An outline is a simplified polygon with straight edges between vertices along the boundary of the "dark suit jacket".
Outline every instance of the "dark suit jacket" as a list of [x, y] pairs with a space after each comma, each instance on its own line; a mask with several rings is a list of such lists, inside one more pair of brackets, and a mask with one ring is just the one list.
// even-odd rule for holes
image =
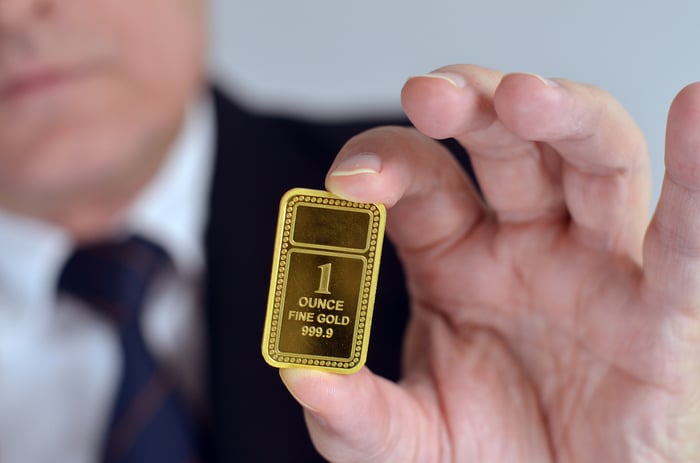
[[[209, 420], [206, 432], [207, 461], [228, 462], [307, 462], [323, 461], [313, 449], [306, 430], [301, 409], [285, 389], [276, 370], [265, 363], [261, 354], [261, 347], [278, 207], [282, 194], [291, 187], [323, 188], [325, 174], [335, 155], [348, 138], [380, 122], [370, 122], [345, 125], [321, 125], [280, 118], [257, 116], [235, 106], [220, 93], [215, 92], [218, 130], [217, 160], [211, 196], [210, 218], [206, 236], [207, 275], [206, 280], [206, 299], [209, 348]], [[367, 364], [374, 372], [393, 379], [398, 377], [402, 335], [407, 317], [407, 304], [401, 268], [391, 246], [388, 242], [383, 254]]]

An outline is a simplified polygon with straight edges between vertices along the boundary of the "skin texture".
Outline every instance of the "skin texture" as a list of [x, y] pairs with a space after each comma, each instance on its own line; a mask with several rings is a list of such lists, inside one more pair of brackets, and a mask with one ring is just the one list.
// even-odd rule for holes
[[80, 237], [87, 238], [105, 233], [119, 218], [120, 213], [161, 164], [181, 125], [185, 109], [201, 88], [203, 63], [203, 2], [199, 0], [154, 0], [145, 3], [115, 0], [1, 0], [0, 5], [0, 207], [54, 222]]
[[[696, 135], [700, 117], [700, 85], [691, 85], [679, 93], [669, 114], [665, 180], [659, 204], [649, 224], [649, 166], [644, 137], [624, 109], [601, 89], [560, 79], [552, 81], [528, 74], [505, 74], [475, 66], [449, 66], [432, 75], [410, 78], [401, 92], [404, 109], [418, 130], [393, 127], [373, 129], [347, 142], [326, 177], [329, 190], [353, 200], [385, 203], [389, 207], [387, 230], [405, 265], [412, 315], [405, 345], [403, 378], [398, 385], [373, 375], [367, 368], [350, 377], [300, 369], [281, 370], [282, 380], [305, 409], [308, 426], [317, 449], [333, 462], [559, 462], [700, 462], [700, 348], [700, 233], [700, 140]], [[452, 157], [431, 138], [455, 137], [469, 152], [484, 196], [480, 197]]]

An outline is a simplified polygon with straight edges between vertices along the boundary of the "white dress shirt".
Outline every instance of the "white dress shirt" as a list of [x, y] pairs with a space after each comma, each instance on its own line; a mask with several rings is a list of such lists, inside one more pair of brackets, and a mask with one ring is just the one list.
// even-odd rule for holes
[[[113, 326], [106, 318], [74, 299], [56, 296], [56, 281], [63, 265], [75, 245], [66, 233], [51, 225], [0, 210], [0, 463], [91, 463], [99, 460], [101, 440], [108, 422], [120, 377], [121, 363], [119, 341]], [[167, 250], [174, 262], [174, 267], [158, 281], [145, 309], [143, 328], [146, 340], [157, 357], [167, 365], [181, 382], [189, 403], [196, 409], [203, 386], [203, 344], [198, 290], [204, 263], [202, 247], [214, 150], [215, 123], [212, 102], [206, 97], [189, 111], [183, 128], [166, 163], [130, 209], [124, 230], [139, 233], [158, 242]]]

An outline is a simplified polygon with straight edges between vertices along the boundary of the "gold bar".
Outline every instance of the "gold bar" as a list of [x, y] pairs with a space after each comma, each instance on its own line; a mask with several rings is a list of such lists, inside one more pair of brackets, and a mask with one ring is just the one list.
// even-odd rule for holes
[[386, 218], [385, 207], [380, 204], [357, 203], [339, 198], [326, 191], [294, 188], [281, 198], [262, 347], [262, 354], [267, 363], [275, 367], [302, 367], [326, 370], [338, 373], [353, 373], [360, 369], [366, 361]]

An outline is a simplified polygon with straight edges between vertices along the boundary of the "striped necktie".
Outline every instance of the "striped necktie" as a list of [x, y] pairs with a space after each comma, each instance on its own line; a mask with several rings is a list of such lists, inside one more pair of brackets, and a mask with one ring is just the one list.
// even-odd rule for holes
[[167, 375], [149, 352], [141, 332], [140, 318], [149, 285], [168, 261], [168, 256], [159, 246], [135, 236], [119, 242], [89, 245], [78, 249], [68, 260], [59, 279], [59, 289], [80, 299], [100, 311], [115, 323], [118, 329], [123, 358], [123, 371], [103, 449], [103, 462], [108, 463], [191, 463], [197, 461], [193, 429], [185, 411], [185, 406]]

